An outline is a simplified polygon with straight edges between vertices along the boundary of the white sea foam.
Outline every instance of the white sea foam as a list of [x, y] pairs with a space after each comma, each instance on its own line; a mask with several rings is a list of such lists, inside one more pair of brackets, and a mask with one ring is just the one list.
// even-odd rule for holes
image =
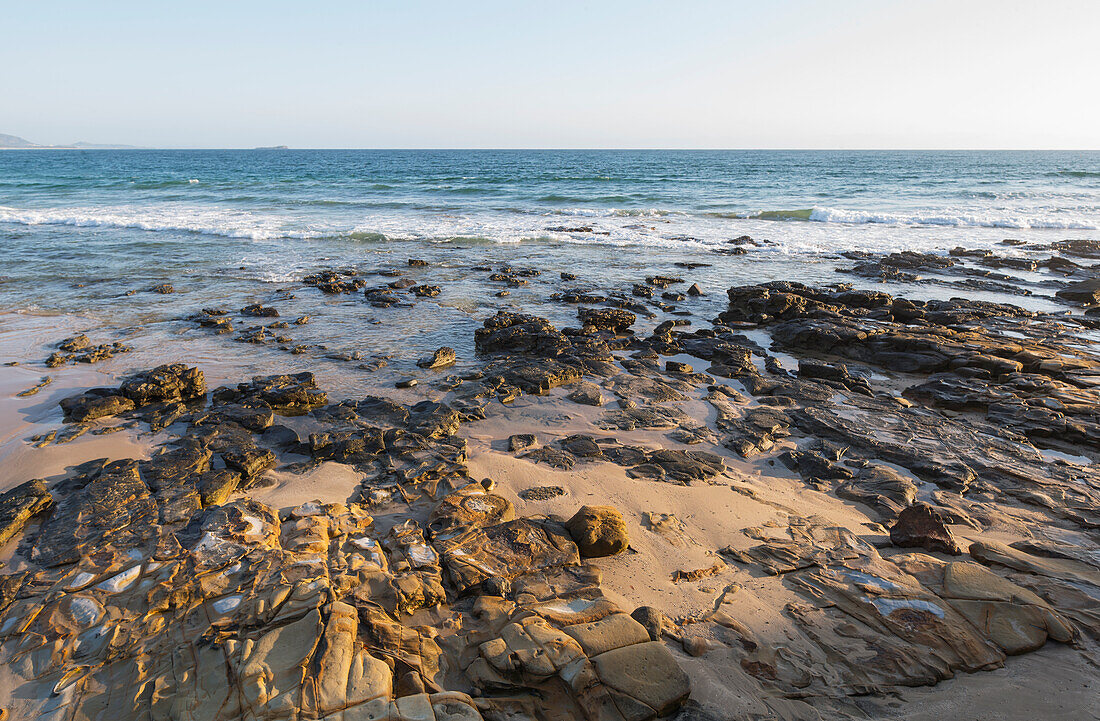
[[[235, 239], [269, 242], [281, 239], [365, 243], [393, 240], [511, 243], [546, 241], [616, 247], [641, 246], [703, 250], [724, 247], [730, 239], [745, 234], [772, 242], [751, 252], [816, 253], [859, 249], [892, 250], [927, 250], [1000, 241], [1002, 231], [1090, 230], [1100, 228], [1100, 211], [1087, 209], [1034, 208], [1026, 212], [1006, 209], [879, 212], [828, 207], [749, 213], [691, 213], [653, 209], [560, 209], [519, 212], [515, 210], [411, 211], [400, 209], [332, 212], [320, 215], [288, 210], [249, 211], [217, 205], [151, 204], [139, 206], [83, 207], [30, 209], [0, 206], [0, 225], [112, 228], [171, 233], [191, 233]], [[287, 268], [259, 264], [267, 281], [280, 282], [289, 278]]]
[[807, 219], [814, 222], [851, 224], [873, 223], [891, 225], [964, 226], [1015, 229], [1096, 229], [1100, 226], [1084, 219], [1012, 214], [997, 215], [993, 212], [952, 212], [934, 211], [910, 213], [891, 213], [821, 207], [813, 207]]

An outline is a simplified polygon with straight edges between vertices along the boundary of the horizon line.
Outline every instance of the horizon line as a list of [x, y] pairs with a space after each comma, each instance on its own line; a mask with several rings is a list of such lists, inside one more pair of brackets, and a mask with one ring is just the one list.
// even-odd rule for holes
[[[330, 151], [338, 150], [359, 151], [514, 151], [532, 152], [591, 151], [628, 152], [652, 151], [705, 152], [735, 152], [758, 151], [794, 152], [1100, 152], [1100, 147], [1081, 148], [1035, 147], [847, 147], [581, 147], [509, 147], [467, 146], [457, 147], [435, 146], [414, 147], [410, 146], [340, 147], [249, 146], [140, 146], [118, 147], [81, 147], [73, 145], [41, 145], [36, 147], [0, 147], [4, 151], [48, 151], [52, 150], [101, 151], [140, 151], [163, 150], [198, 151]], [[100, 146], [113, 145], [108, 143], [96, 143]]]

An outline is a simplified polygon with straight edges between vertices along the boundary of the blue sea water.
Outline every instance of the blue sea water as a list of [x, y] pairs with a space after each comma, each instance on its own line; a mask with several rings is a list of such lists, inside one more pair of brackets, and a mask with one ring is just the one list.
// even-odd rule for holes
[[[79, 314], [117, 325], [168, 321], [204, 304], [259, 301], [320, 267], [392, 268], [410, 257], [428, 258], [450, 288], [431, 315], [412, 317], [424, 345], [447, 339], [448, 328], [466, 332], [503, 301], [486, 299], [483, 286], [465, 284], [470, 265], [506, 263], [573, 272], [594, 288], [618, 287], [689, 261], [710, 264], [697, 278], [716, 310], [729, 284], [779, 279], [824, 282], [853, 279], [836, 273], [839, 253], [850, 250], [943, 252], [955, 246], [996, 247], [1000, 253], [1024, 252], [998, 245], [1006, 237], [1034, 243], [1100, 235], [1100, 152], [892, 151], [674, 151], [37, 150], [0, 153], [0, 311]], [[401, 338], [397, 330], [388, 338], [362, 330], [367, 319], [351, 314], [341, 330], [356, 342], [385, 346]], [[510, 303], [545, 302], [551, 286], [516, 290]], [[756, 241], [745, 255], [720, 255], [731, 239], [747, 235]], [[173, 282], [178, 292], [171, 296], [132, 295], [160, 282]], [[925, 288], [917, 293], [950, 295], [949, 289]]]
[[[0, 153], [0, 228], [58, 225], [206, 234], [239, 239], [313, 239], [345, 236], [427, 239], [478, 238], [502, 242], [573, 236], [550, 228], [590, 224], [610, 234], [594, 239], [601, 243], [668, 245], [691, 237], [702, 243], [721, 242], [756, 220], [855, 226], [1083, 230], [1100, 228], [1100, 152], [892, 151], [256, 151], [29, 151]], [[788, 245], [796, 251], [801, 229], [793, 230]], [[652, 219], [668, 221], [653, 229], [646, 224]], [[772, 227], [769, 232], [787, 238], [788, 232]]]

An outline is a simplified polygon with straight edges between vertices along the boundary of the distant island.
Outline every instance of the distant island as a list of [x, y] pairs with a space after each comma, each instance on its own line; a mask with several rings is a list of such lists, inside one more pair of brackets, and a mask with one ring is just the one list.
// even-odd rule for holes
[[289, 149], [287, 145], [277, 145], [275, 146], [262, 146], [254, 148], [254, 150], [285, 150]]
[[100, 144], [84, 142], [77, 142], [67, 145], [45, 145], [34, 143], [18, 136], [0, 133], [0, 149], [135, 149], [136, 146], [113, 144]]

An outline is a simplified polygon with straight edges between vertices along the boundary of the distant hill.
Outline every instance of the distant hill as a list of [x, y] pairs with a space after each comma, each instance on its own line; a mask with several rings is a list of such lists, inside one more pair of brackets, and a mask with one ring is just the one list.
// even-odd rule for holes
[[14, 135], [0, 133], [0, 149], [131, 149], [137, 146], [106, 144], [99, 144], [84, 142], [78, 142], [68, 145], [43, 145], [35, 143]]
[[26, 148], [41, 147], [22, 138], [17, 136], [0, 133], [0, 148]]

